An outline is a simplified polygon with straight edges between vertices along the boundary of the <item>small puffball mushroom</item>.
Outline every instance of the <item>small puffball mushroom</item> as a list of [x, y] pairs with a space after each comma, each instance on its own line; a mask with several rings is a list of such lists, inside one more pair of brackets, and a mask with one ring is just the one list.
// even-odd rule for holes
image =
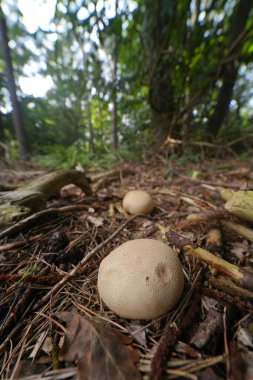
[[163, 315], [173, 308], [179, 299], [183, 291], [184, 285], [184, 277], [181, 264], [175, 251], [164, 243], [160, 241], [152, 239], [137, 239], [126, 242], [115, 249], [105, 258], [101, 262], [98, 273], [98, 290], [101, 298], [108, 307], [117, 314], [122, 317], [132, 319], [152, 319]]
[[141, 213], [143, 214], [147, 214], [152, 211], [154, 207], [154, 203], [152, 197], [146, 191], [140, 190], [132, 190], [127, 193], [124, 197], [123, 202], [123, 207], [128, 213], [133, 214], [137, 214]]

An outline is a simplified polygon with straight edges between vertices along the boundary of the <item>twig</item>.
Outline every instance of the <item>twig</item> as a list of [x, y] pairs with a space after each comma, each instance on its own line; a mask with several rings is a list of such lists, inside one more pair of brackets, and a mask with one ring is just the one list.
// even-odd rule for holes
[[230, 229], [231, 229], [248, 240], [252, 242], [253, 242], [253, 230], [243, 225], [227, 220], [222, 219], [221, 222], [223, 225]]
[[229, 295], [223, 291], [218, 290], [209, 288], [202, 287], [200, 290], [201, 294], [209, 298], [210, 298], [214, 299], [218, 301], [222, 304], [232, 304], [244, 310], [246, 310], [252, 313], [253, 311], [253, 307], [251, 302], [242, 300], [239, 298], [241, 297]]
[[221, 290], [227, 294], [230, 294], [233, 298], [234, 296], [235, 302], [233, 303], [237, 304], [240, 299], [243, 303], [242, 298], [250, 300], [253, 300], [253, 292], [249, 290], [243, 288], [237, 285], [228, 277], [223, 276], [219, 275], [221, 276], [211, 276], [209, 279], [209, 283], [211, 286]]
[[39, 309], [43, 304], [49, 301], [51, 297], [61, 290], [64, 285], [72, 278], [78, 274], [82, 268], [88, 261], [88, 260], [98, 252], [107, 244], [116, 237], [119, 232], [123, 230], [127, 224], [134, 220], [137, 217], [142, 215], [138, 214], [130, 218], [124, 223], [105, 240], [97, 246], [84, 257], [76, 267], [75, 267], [68, 273], [55, 285], [52, 288], [40, 301], [35, 304], [32, 310], [35, 311]]
[[2, 245], [0, 245], [0, 251], [8, 251], [18, 247], [22, 247], [25, 246], [25, 245], [37, 240], [43, 236], [40, 234], [35, 236], [34, 236], [26, 238], [26, 239], [15, 241], [11, 243], [7, 243]]
[[224, 217], [229, 214], [226, 212], [228, 211], [216, 209], [218, 210], [210, 211], [206, 211], [195, 214], [189, 214], [186, 218], [186, 220], [191, 222], [194, 223], [208, 223], [213, 220], [224, 218]]

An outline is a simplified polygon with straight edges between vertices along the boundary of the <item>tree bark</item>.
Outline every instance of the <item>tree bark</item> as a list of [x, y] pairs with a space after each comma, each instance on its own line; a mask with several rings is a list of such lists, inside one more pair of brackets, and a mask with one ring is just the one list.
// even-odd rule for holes
[[3, 122], [2, 115], [0, 112], [0, 163], [2, 159], [3, 161], [5, 157], [4, 140], [4, 133]]
[[214, 138], [217, 134], [220, 129], [229, 110], [229, 107], [233, 92], [233, 89], [236, 81], [239, 68], [238, 57], [240, 53], [244, 40], [243, 38], [236, 43], [239, 36], [244, 32], [249, 15], [250, 12], [253, 7], [253, 2], [248, 0], [240, 0], [234, 10], [233, 14], [231, 18], [231, 26], [228, 47], [231, 51], [231, 46], [234, 46], [232, 53], [236, 58], [224, 64], [222, 69], [221, 74], [222, 85], [220, 89], [215, 110], [212, 116], [210, 117], [206, 132], [208, 137]]
[[[119, 149], [118, 148], [118, 120], [117, 103], [117, 73], [118, 57], [119, 41], [119, 37], [115, 32], [114, 38], [114, 42], [113, 63], [113, 79], [112, 77], [113, 85], [113, 89], [112, 110], [112, 148], [115, 150]], [[115, 17], [117, 17], [118, 11], [118, 0], [116, 0], [115, 3]]]
[[158, 148], [165, 140], [168, 135], [172, 132], [172, 122], [175, 111], [174, 91], [172, 77], [173, 62], [172, 54], [168, 54], [170, 43], [170, 33], [173, 27], [178, 3], [170, 0], [145, 0], [145, 9], [143, 27], [143, 33], [147, 54], [147, 68], [149, 79], [149, 103], [153, 113], [153, 128], [155, 135], [155, 139], [156, 143], [154, 148]]
[[17, 138], [19, 143], [20, 155], [20, 161], [26, 161], [28, 154], [28, 147], [27, 140], [24, 128], [22, 113], [20, 102], [18, 100], [13, 68], [8, 42], [7, 29], [5, 18], [2, 9], [0, 5], [0, 33], [3, 52], [4, 57], [6, 66], [6, 72], [8, 83], [8, 88], [12, 105], [13, 111], [13, 121], [15, 128]]
[[94, 137], [93, 128], [92, 119], [91, 106], [91, 102], [88, 98], [87, 104], [86, 102], [87, 107], [87, 111], [89, 132], [89, 153], [93, 154], [95, 152], [94, 143]]

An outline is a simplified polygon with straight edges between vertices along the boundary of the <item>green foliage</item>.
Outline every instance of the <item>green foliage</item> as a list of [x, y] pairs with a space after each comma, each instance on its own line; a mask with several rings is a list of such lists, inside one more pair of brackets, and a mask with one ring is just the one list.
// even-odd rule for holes
[[[240, 71], [234, 92], [229, 114], [218, 136], [216, 141], [228, 141], [249, 132], [252, 124], [252, 114], [248, 99], [252, 97], [252, 78], [249, 74], [253, 57], [252, 36], [253, 14], [249, 17], [240, 50], [231, 49], [230, 33], [234, 8], [240, 0], [220, 0], [213, 2], [202, 2], [199, 10], [194, 9], [197, 2], [186, 0], [178, 2], [171, 0], [162, 1], [142, 0], [127, 2], [119, 2], [118, 10], [115, 14], [116, 2], [103, 2], [103, 7], [96, 1], [74, 1], [57, 0], [54, 18], [46, 30], [39, 29], [33, 34], [28, 33], [22, 23], [22, 16], [16, 3], [9, 6], [13, 16], [8, 20], [12, 50], [12, 55], [17, 77], [27, 75], [27, 63], [38, 69], [40, 74], [52, 78], [53, 85], [44, 98], [21, 97], [26, 130], [30, 145], [40, 164], [58, 167], [74, 165], [79, 161], [88, 165], [94, 161], [109, 165], [121, 159], [143, 158], [150, 147], [155, 144], [152, 126], [152, 115], [148, 105], [151, 96], [150, 89], [153, 81], [158, 80], [158, 95], [165, 106], [172, 104], [170, 117], [174, 124], [173, 134], [179, 139], [187, 118], [189, 139], [202, 139], [209, 119], [214, 112], [222, 83], [221, 76], [225, 61], [235, 59], [245, 69]], [[6, 97], [6, 85], [3, 60], [0, 54], [0, 106], [5, 114], [4, 121], [5, 134], [15, 158], [14, 132], [10, 122], [8, 101]], [[117, 118], [119, 130], [119, 151], [111, 154], [112, 124], [111, 104], [116, 94], [117, 104]], [[118, 50], [117, 77], [113, 78], [113, 60], [115, 35], [119, 43]], [[199, 160], [198, 155], [191, 151], [185, 152], [183, 160]]]

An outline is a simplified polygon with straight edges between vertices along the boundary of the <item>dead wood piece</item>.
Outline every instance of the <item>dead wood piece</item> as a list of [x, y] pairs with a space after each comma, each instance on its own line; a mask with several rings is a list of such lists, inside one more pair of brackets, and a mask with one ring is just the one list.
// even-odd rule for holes
[[59, 191], [65, 185], [73, 183], [84, 191], [87, 195], [91, 195], [92, 191], [88, 180], [84, 174], [75, 170], [66, 170], [64, 171], [58, 171], [45, 175], [18, 189], [4, 194], [0, 196], [0, 226], [4, 226], [28, 214], [32, 211], [40, 210], [44, 208], [47, 200]]
[[253, 230], [243, 225], [227, 220], [222, 219], [221, 221], [222, 225], [223, 225], [236, 232], [243, 237], [252, 242], [253, 242]]
[[218, 210], [208, 211], [203, 212], [196, 214], [189, 214], [185, 219], [194, 223], [207, 223], [212, 221], [216, 219], [220, 219], [225, 217], [227, 214], [227, 212], [226, 211], [217, 209]]
[[170, 230], [165, 233], [167, 238], [172, 244], [181, 249], [184, 253], [192, 255], [211, 266], [215, 268], [220, 272], [230, 277], [235, 281], [242, 287], [249, 290], [253, 291], [253, 272], [245, 268], [241, 268], [222, 259], [216, 256], [204, 249], [199, 247], [193, 248], [186, 239], [185, 239], [174, 231]]
[[98, 173], [90, 176], [90, 179], [92, 183], [92, 187], [94, 191], [96, 191], [100, 188], [107, 182], [110, 180], [118, 179], [120, 177], [124, 174], [126, 175], [131, 174], [134, 172], [129, 169], [123, 169], [125, 170], [119, 169], [113, 169], [102, 173]]
[[97, 173], [90, 176], [91, 182], [94, 183], [102, 180], [106, 180], [107, 179], [116, 177], [120, 175], [121, 171], [120, 169], [114, 169], [100, 173]]
[[220, 289], [230, 295], [235, 297], [253, 300], [253, 292], [247, 289], [245, 289], [235, 284], [229, 277], [221, 276], [211, 276], [209, 279], [209, 284], [216, 288]]
[[205, 242], [206, 248], [209, 252], [213, 252], [214, 254], [218, 253], [219, 255], [222, 251], [222, 239], [221, 230], [218, 228], [211, 228], [208, 232], [206, 239], [206, 244]]
[[[220, 228], [214, 227], [209, 230], [207, 235], [205, 244], [206, 248], [209, 252], [212, 252], [215, 256], [220, 257], [221, 257], [222, 249], [222, 236]], [[215, 268], [211, 267], [209, 267], [210, 272], [214, 275], [217, 271]]]
[[242, 219], [253, 222], [253, 191], [242, 190], [234, 193], [231, 198], [227, 201], [224, 207], [229, 213]]
[[73, 170], [61, 170], [63, 171], [58, 171], [50, 173], [35, 180], [24, 186], [23, 189], [30, 190], [30, 191], [43, 193], [44, 199], [48, 199], [59, 191], [63, 187], [69, 184], [74, 184], [78, 187], [84, 192], [88, 195], [92, 195], [92, 191], [90, 185], [89, 180], [84, 173], [79, 171]]
[[[232, 292], [230, 296], [228, 292], [222, 291], [226, 289], [220, 290], [219, 290], [211, 288], [202, 287], [201, 290], [201, 294], [209, 298], [219, 301], [220, 304], [225, 305], [230, 304], [235, 306], [241, 309], [242, 310], [253, 313], [253, 307], [251, 301], [243, 300], [235, 293], [234, 295]], [[215, 287], [215, 283], [211, 285]], [[248, 292], [250, 291], [245, 291]]]

